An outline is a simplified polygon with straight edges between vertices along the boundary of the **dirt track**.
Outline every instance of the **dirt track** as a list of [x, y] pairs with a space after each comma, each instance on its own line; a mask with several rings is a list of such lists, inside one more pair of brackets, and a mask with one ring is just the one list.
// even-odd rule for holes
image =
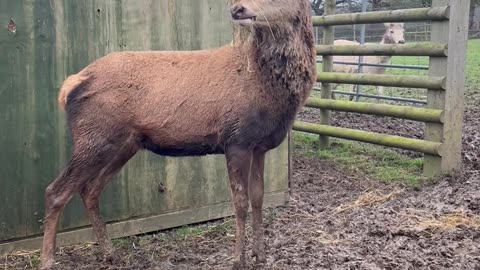
[[[262, 266], [254, 265], [249, 257], [249, 269], [480, 269], [480, 220], [476, 217], [480, 216], [480, 107], [477, 100], [470, 105], [465, 117], [463, 167], [461, 171], [421, 188], [406, 188], [398, 184], [382, 184], [324, 161], [302, 156], [302, 149], [294, 149], [294, 173], [292, 181], [292, 197], [288, 206], [268, 210], [265, 214], [268, 263]], [[170, 232], [141, 237], [132, 237], [116, 244], [118, 260], [113, 264], [102, 261], [96, 246], [88, 245], [62, 249], [58, 257], [58, 269], [229, 269], [234, 238], [232, 220], [227, 220], [215, 229], [182, 239], [172, 237]], [[349, 114], [337, 113], [332, 117], [337, 125], [346, 126], [353, 122], [355, 128], [413, 137], [422, 137], [422, 126], [414, 122]], [[0, 269], [5, 265], [9, 269], [24, 269], [36, 264], [37, 253], [0, 259]], [[302, 120], [314, 119], [314, 114], [301, 113]]]
[[[336, 165], [313, 158], [304, 158], [301, 149], [294, 149], [294, 173], [292, 181], [292, 198], [288, 206], [268, 210], [265, 215], [267, 242], [268, 263], [262, 266], [254, 265], [249, 258], [249, 269], [480, 269], [480, 220], [471, 218], [480, 214], [480, 107], [471, 105], [466, 115], [463, 158], [464, 163], [463, 170], [420, 189], [406, 188], [399, 185], [382, 184], [355, 173], [346, 171]], [[219, 228], [180, 240], [165, 233], [143, 237], [132, 237], [117, 245], [118, 260], [113, 264], [102, 261], [96, 246], [80, 246], [63, 249], [58, 257], [58, 269], [229, 269], [234, 238], [230, 219]], [[393, 123], [385, 118], [342, 114], [334, 114], [334, 122], [341, 126], [354, 122], [356, 128], [414, 137], [421, 136], [422, 127], [414, 122], [399, 120]], [[33, 256], [11, 256], [7, 262], [10, 269], [24, 269], [36, 263], [29, 264]], [[306, 120], [313, 118], [304, 112], [301, 117]], [[405, 127], [400, 130], [398, 121]], [[2, 258], [0, 265], [7, 265]]]

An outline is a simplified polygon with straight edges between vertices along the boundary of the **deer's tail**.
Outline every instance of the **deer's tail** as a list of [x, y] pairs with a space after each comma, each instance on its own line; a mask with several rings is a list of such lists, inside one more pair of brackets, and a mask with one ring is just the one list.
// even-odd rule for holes
[[79, 75], [80, 74], [76, 74], [70, 76], [64, 81], [62, 86], [61, 86], [58, 98], [58, 102], [60, 106], [64, 111], [66, 106], [68, 96], [71, 92], [73, 90], [80, 86], [83, 82], [87, 80], [87, 77]]

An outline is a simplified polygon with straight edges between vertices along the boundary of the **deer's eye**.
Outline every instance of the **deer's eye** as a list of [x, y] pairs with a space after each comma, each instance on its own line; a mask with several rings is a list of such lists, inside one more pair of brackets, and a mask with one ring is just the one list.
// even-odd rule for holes
[[391, 32], [393, 35], [394, 31], [393, 30], [389, 32]]

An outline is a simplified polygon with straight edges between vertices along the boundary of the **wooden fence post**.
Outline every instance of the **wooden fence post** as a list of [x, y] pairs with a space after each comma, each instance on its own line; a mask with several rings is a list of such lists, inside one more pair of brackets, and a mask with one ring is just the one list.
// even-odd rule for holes
[[450, 19], [446, 21], [433, 21], [431, 27], [431, 41], [434, 43], [448, 43], [448, 58], [438, 57], [430, 57], [430, 65], [429, 76], [443, 76], [447, 77], [445, 90], [428, 90], [427, 98], [428, 102], [427, 107], [433, 109], [445, 110], [444, 120], [444, 124], [427, 123], [425, 135], [425, 141], [443, 142], [442, 149], [442, 157], [425, 155], [424, 171], [424, 175], [429, 176], [433, 176], [450, 171], [459, 167], [461, 160], [462, 134], [464, 107], [464, 97], [466, 74], [466, 50], [468, 35], [468, 25], [470, 5], [470, 0], [433, 0], [432, 7], [450, 6]]
[[[323, 34], [323, 45], [333, 45], [334, 41], [334, 26], [325, 26]], [[333, 56], [329, 55], [324, 55], [322, 61], [322, 72], [333, 72]], [[336, 0], [326, 0], [324, 4], [324, 15], [332, 15], [335, 13], [336, 5]], [[321, 98], [326, 99], [330, 99], [332, 94], [332, 87], [330, 83], [322, 83], [321, 88]], [[320, 121], [322, 125], [330, 125], [330, 111], [322, 109], [320, 113], [321, 118]], [[319, 141], [321, 148], [329, 148], [329, 136], [320, 136]]]

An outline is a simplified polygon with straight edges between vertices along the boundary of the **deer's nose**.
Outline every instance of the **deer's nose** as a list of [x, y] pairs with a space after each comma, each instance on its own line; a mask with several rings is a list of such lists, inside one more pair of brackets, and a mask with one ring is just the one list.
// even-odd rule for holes
[[399, 44], [405, 44], [405, 40], [401, 40], [400, 39]]
[[246, 8], [242, 5], [240, 4], [236, 4], [238, 5], [234, 5], [231, 9], [231, 14], [233, 19], [241, 19], [245, 13], [246, 12]]

